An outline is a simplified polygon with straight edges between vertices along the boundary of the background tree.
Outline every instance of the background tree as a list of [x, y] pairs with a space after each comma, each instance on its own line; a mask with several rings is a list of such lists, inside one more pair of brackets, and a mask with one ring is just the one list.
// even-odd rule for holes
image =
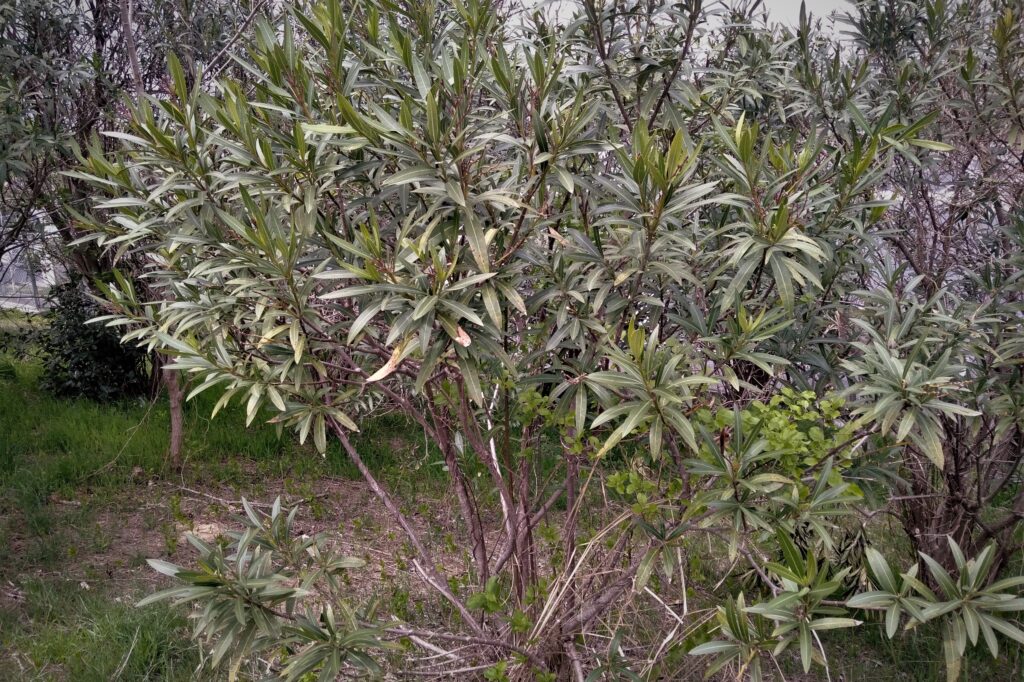
[[[171, 46], [183, 59], [218, 70], [227, 69], [227, 50], [243, 34], [257, 10], [271, 7], [266, 1], [240, 4], [213, 0], [196, 2], [113, 0], [77, 0], [71, 3], [48, 0], [15, 0], [0, 5], [0, 99], [3, 103], [0, 140], [0, 256], [9, 267], [24, 253], [44, 249], [86, 290], [98, 293], [91, 280], [108, 277], [109, 263], [98, 251], [77, 244], [76, 212], [82, 209], [88, 189], [80, 180], [62, 173], [76, 165], [78, 151], [89, 148], [100, 134], [106, 134], [99, 148], [111, 149], [112, 134], [124, 129], [130, 100], [167, 92], [166, 61]], [[138, 367], [120, 354], [82, 352], [81, 339], [92, 339], [97, 334], [74, 326], [82, 321], [74, 313], [61, 317], [59, 304], [56, 312], [67, 338], [51, 338], [49, 367], [82, 367], [83, 358], [90, 359], [89, 371], [79, 372], [76, 391], [97, 397], [121, 395], [117, 390], [90, 390], [91, 377], [137, 371]], [[153, 356], [154, 372], [167, 388], [171, 410], [170, 457], [176, 468], [181, 466], [183, 435], [182, 390], [176, 372], [158, 367], [159, 356]], [[58, 371], [49, 384], [68, 387], [70, 374]], [[136, 382], [126, 382], [125, 387], [138, 387]]]

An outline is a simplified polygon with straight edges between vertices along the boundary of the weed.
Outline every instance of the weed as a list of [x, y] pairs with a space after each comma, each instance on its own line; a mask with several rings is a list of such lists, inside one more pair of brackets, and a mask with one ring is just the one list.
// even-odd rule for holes
[[410, 607], [410, 594], [408, 590], [398, 586], [391, 590], [390, 597], [390, 609], [392, 614], [398, 618], [406, 621], [411, 620], [412, 614]]
[[161, 527], [161, 532], [163, 537], [165, 550], [167, 555], [170, 556], [174, 555], [179, 545], [179, 539], [177, 529], [174, 523], [165, 522]]

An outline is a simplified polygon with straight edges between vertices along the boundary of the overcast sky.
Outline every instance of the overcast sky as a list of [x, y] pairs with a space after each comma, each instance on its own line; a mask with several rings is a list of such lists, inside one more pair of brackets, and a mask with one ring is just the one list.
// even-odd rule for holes
[[[772, 18], [777, 21], [785, 23], [796, 24], [799, 18], [800, 0], [764, 0], [764, 4], [768, 9]], [[850, 3], [846, 0], [806, 0], [807, 11], [814, 16], [825, 18], [835, 9], [846, 10]]]

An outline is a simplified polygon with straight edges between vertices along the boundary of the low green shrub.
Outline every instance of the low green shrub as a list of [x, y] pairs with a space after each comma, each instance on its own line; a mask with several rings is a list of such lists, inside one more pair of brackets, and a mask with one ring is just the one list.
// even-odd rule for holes
[[102, 314], [101, 310], [89, 297], [78, 278], [53, 288], [50, 297], [52, 307], [48, 315], [50, 325], [41, 334], [41, 346], [44, 353], [43, 387], [60, 397], [82, 397], [105, 402], [143, 394], [149, 387], [146, 353], [134, 347], [120, 344], [120, 335], [111, 329], [88, 321]]

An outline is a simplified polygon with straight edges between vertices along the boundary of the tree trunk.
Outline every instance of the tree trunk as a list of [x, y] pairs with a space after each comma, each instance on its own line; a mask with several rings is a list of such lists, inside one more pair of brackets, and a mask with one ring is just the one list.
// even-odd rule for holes
[[182, 467], [182, 451], [184, 427], [183, 402], [183, 392], [181, 388], [178, 373], [174, 370], [164, 367], [162, 371], [163, 380], [168, 392], [170, 417], [170, 429], [169, 456], [171, 464], [175, 471], [180, 471]]
[[131, 7], [131, 0], [121, 0], [120, 9], [123, 44], [129, 59], [137, 97], [141, 99], [145, 93], [143, 78], [134, 36]]

